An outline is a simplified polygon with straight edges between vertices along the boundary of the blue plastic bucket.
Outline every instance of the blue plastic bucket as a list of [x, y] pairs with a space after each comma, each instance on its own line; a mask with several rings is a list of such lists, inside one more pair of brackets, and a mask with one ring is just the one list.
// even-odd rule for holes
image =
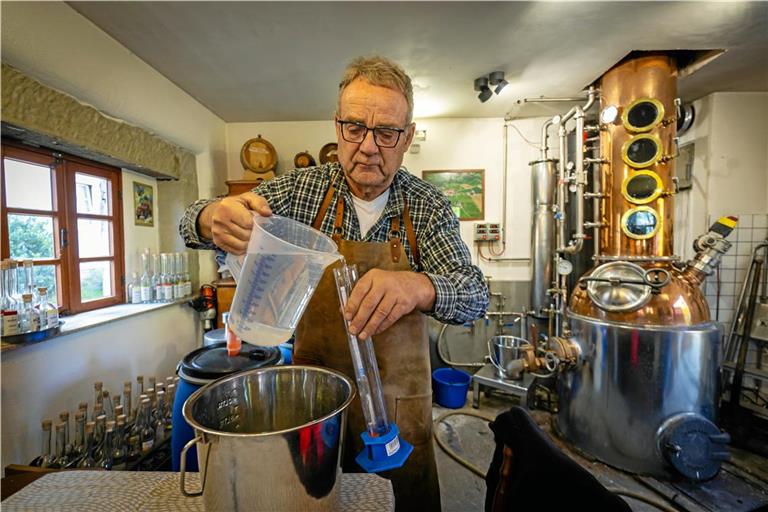
[[432, 378], [434, 398], [435, 402], [444, 407], [458, 409], [465, 405], [471, 377], [468, 373], [451, 368], [440, 368], [433, 371]]

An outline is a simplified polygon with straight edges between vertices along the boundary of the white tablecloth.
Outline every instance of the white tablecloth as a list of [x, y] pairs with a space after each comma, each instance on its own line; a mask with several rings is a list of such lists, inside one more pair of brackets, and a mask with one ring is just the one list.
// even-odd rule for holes
[[[188, 498], [179, 493], [179, 473], [161, 472], [62, 471], [48, 474], [35, 481], [2, 502], [0, 506], [3, 512], [26, 512], [30, 511], [65, 512], [205, 512], [202, 497]], [[394, 512], [394, 498], [391, 482], [373, 474], [348, 473], [342, 475], [340, 490], [341, 512]], [[187, 489], [199, 489], [198, 473], [188, 473]]]

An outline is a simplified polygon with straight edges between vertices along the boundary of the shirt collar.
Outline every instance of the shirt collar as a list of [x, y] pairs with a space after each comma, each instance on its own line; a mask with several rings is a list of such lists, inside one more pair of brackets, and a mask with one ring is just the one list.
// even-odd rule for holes
[[[409, 171], [402, 165], [397, 171], [389, 189], [390, 191], [388, 201], [382, 214], [382, 218], [389, 218], [401, 215], [404, 209], [403, 188], [404, 177]], [[352, 194], [343, 171], [340, 164], [334, 162], [331, 167], [331, 181], [340, 193], [344, 196], [347, 203], [351, 205], [352, 199]]]

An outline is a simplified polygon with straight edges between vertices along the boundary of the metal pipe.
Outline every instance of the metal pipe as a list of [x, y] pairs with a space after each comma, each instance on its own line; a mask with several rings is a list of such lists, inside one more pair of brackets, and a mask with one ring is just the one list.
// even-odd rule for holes
[[502, 228], [501, 239], [502, 249], [501, 254], [503, 254], [506, 247], [507, 225], [507, 184], [508, 162], [508, 125], [505, 120], [504, 127], [503, 139], [504, 145], [503, 181], [502, 188]]
[[547, 160], [548, 144], [548, 129], [553, 123], [554, 118], [545, 121], [542, 127], [541, 139], [540, 152], [540, 160]]
[[579, 102], [585, 99], [582, 97], [576, 97], [552, 98], [548, 98], [543, 97], [539, 98], [525, 98], [521, 100], [516, 101], [517, 104], [530, 103], [537, 103], [560, 102]]

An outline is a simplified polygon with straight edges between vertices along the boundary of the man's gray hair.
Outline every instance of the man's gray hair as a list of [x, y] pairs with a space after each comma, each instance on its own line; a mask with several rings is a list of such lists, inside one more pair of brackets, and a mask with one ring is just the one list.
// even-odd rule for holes
[[350, 62], [346, 68], [339, 86], [337, 109], [337, 113], [340, 112], [340, 104], [343, 91], [351, 82], [361, 77], [373, 85], [389, 88], [402, 93], [406, 99], [408, 108], [407, 117], [407, 123], [411, 123], [413, 115], [413, 90], [411, 80], [401, 66], [386, 57], [376, 56], [359, 57]]

